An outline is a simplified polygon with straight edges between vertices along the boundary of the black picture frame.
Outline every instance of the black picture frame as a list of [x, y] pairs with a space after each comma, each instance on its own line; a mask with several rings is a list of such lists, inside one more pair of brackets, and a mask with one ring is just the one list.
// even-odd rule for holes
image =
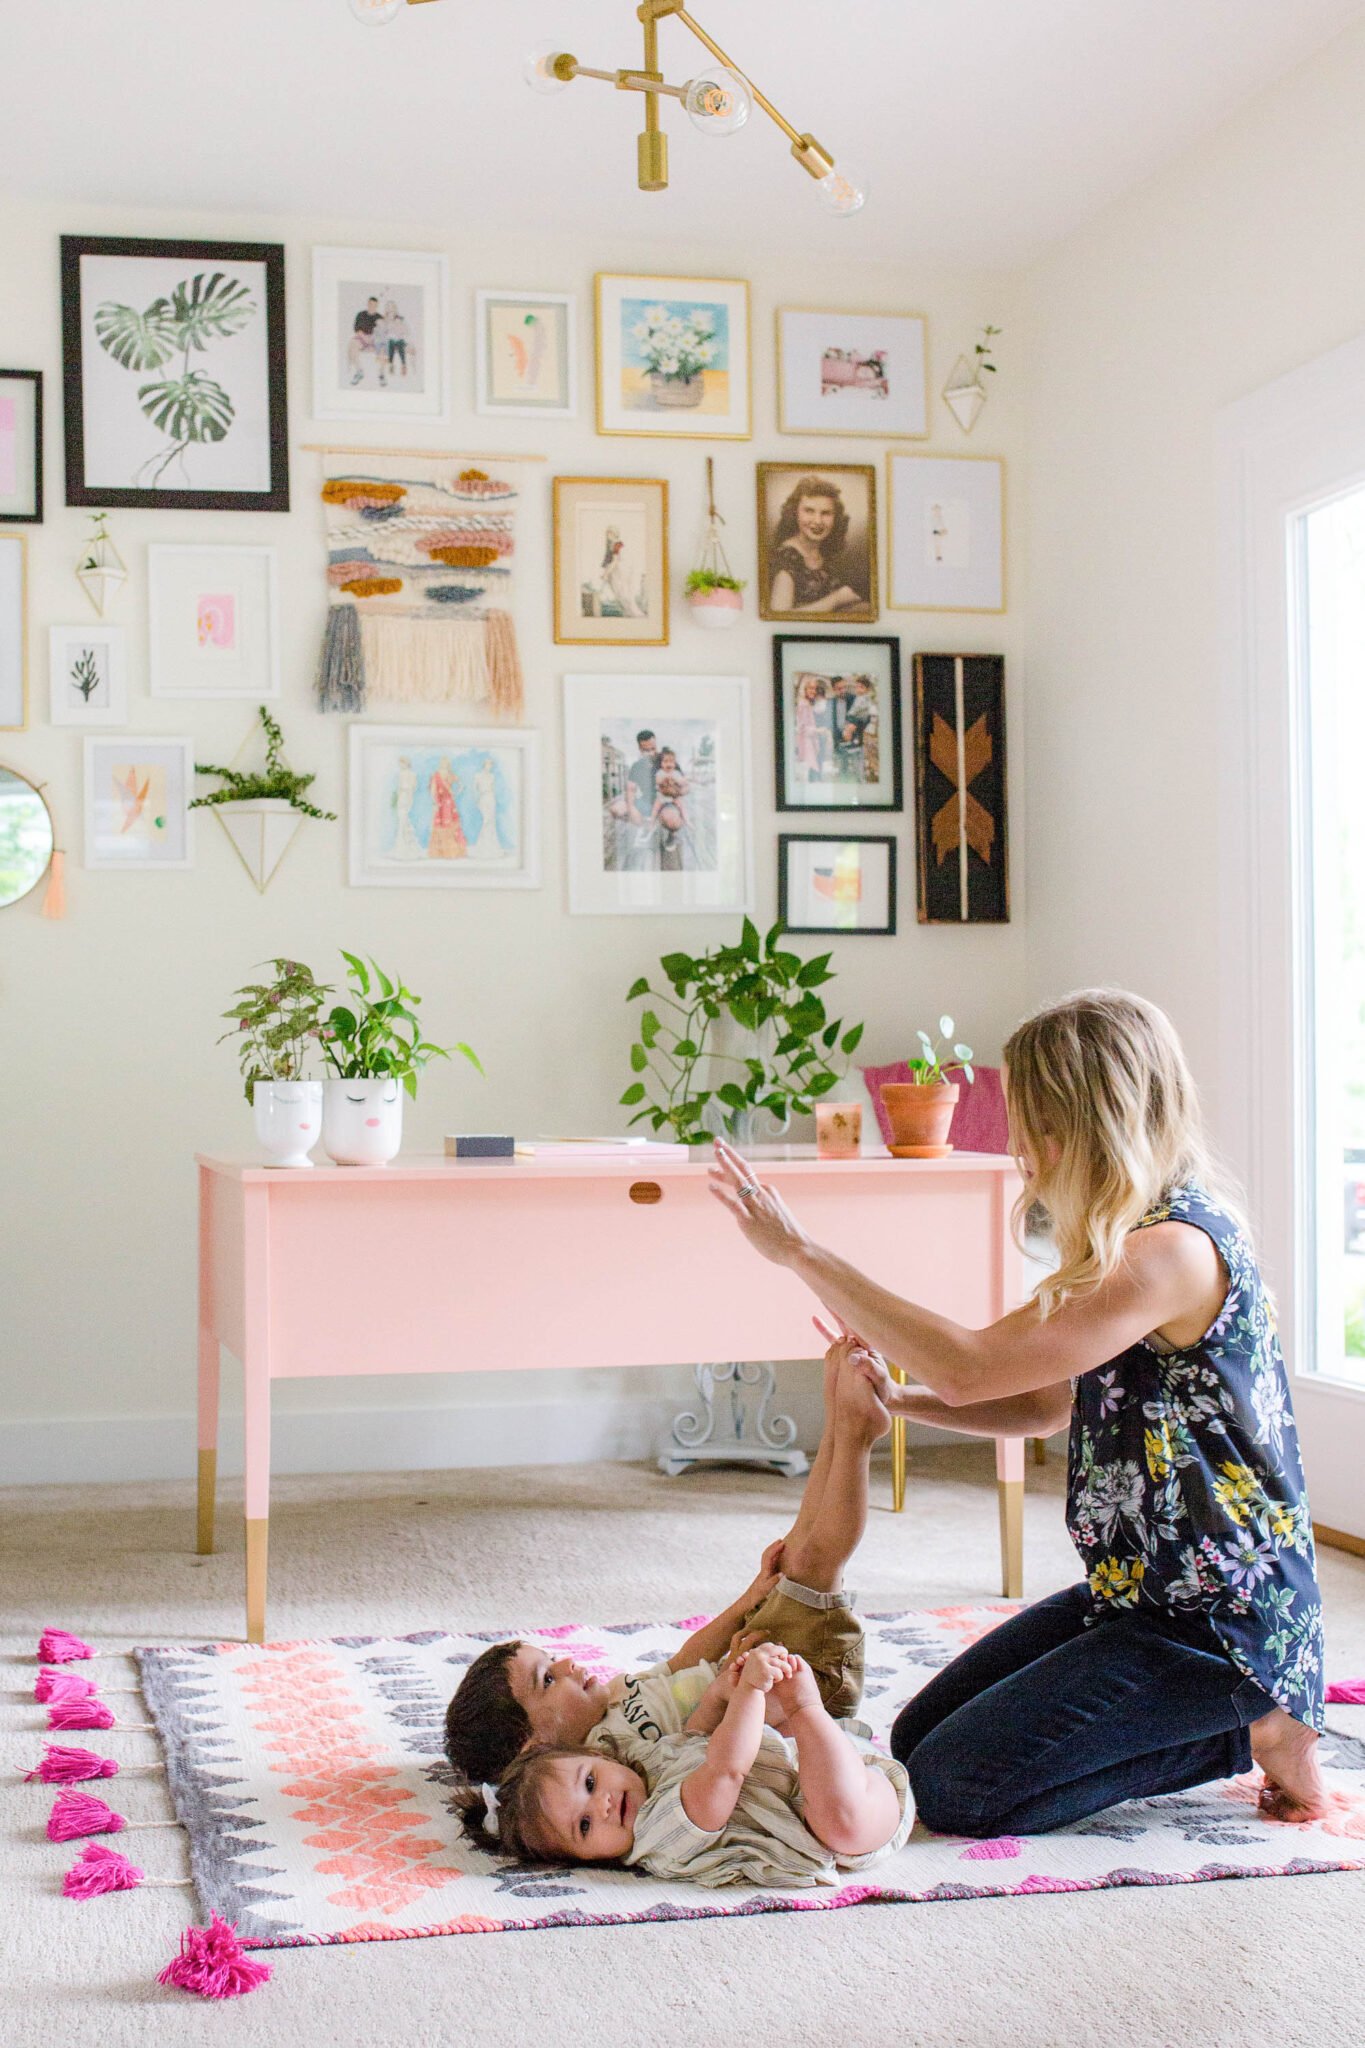
[[[64, 421], [67, 505], [92, 508], [197, 509], [220, 511], [289, 511], [289, 497], [284, 245], [63, 235], [61, 241]], [[262, 490], [229, 490], [89, 484], [86, 479], [81, 263], [84, 257], [151, 259], [213, 267], [249, 263], [263, 266], [265, 274], [265, 320], [263, 341], [268, 399], [269, 488]]]
[[1003, 655], [915, 654], [913, 692], [917, 914], [920, 924], [1006, 923], [1010, 918], [1006, 748]]
[[[778, 634], [773, 635], [773, 683], [776, 808], [779, 812], [804, 814], [829, 813], [852, 816], [899, 813], [904, 809], [903, 736], [900, 642], [896, 635]], [[892, 800], [849, 803], [813, 803], [795, 800], [788, 785], [785, 686], [787, 666], [785, 649], [812, 645], [835, 646], [849, 651], [850, 663], [857, 661], [857, 649], [870, 648], [885, 650], [889, 668], [890, 740], [892, 775]]]
[[38, 370], [0, 369], [0, 386], [6, 381], [31, 383], [33, 387], [34, 421], [34, 470], [32, 496], [35, 509], [28, 512], [0, 512], [0, 525], [40, 524], [43, 520], [43, 451], [43, 374]]
[[[895, 936], [897, 928], [897, 842], [895, 835], [867, 835], [855, 833], [794, 833], [778, 835], [778, 918], [784, 930], [795, 936], [828, 935], [849, 938], [857, 936]], [[790, 924], [789, 860], [791, 846], [798, 844], [849, 844], [887, 848], [887, 924], [856, 927], [836, 924]]]

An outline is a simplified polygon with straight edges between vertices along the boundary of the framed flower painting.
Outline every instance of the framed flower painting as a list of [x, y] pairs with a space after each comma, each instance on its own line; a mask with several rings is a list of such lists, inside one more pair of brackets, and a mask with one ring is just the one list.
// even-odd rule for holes
[[662, 435], [678, 438], [750, 438], [751, 422], [749, 287], [744, 281], [687, 277], [599, 274], [596, 279], [597, 430], [601, 434]]

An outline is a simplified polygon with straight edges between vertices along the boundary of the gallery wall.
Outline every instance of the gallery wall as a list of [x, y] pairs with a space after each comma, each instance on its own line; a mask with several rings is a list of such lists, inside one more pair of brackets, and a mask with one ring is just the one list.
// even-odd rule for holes
[[[788, 437], [777, 432], [773, 324], [778, 305], [917, 311], [928, 318], [931, 438], [909, 449], [1007, 458], [1008, 608], [1003, 617], [887, 612], [867, 632], [899, 634], [905, 678], [916, 650], [1004, 653], [1010, 733], [1012, 920], [1006, 927], [922, 928], [915, 923], [912, 807], [864, 829], [897, 832], [900, 860], [900, 933], [834, 941], [836, 1010], [868, 1024], [862, 1057], [888, 1061], [946, 1007], [982, 1056], [993, 1057], [1026, 1003], [1022, 628], [1024, 578], [1021, 384], [1007, 322], [989, 407], [967, 441], [938, 396], [954, 358], [1003, 313], [1003, 279], [809, 263], [756, 237], [747, 266], [697, 246], [487, 241], [396, 221], [386, 235], [391, 247], [444, 250], [450, 261], [454, 388], [453, 420], [434, 429], [311, 421], [311, 247], [375, 244], [376, 233], [336, 219], [111, 213], [90, 208], [6, 210], [0, 229], [0, 365], [42, 369], [48, 402], [45, 524], [29, 528], [30, 726], [0, 737], [0, 759], [45, 785], [68, 856], [68, 918], [44, 921], [35, 896], [0, 921], [0, 1043], [3, 1047], [4, 1313], [0, 1480], [177, 1476], [193, 1466], [194, 1152], [249, 1153], [252, 1138], [230, 1048], [213, 1045], [232, 992], [260, 960], [285, 953], [331, 975], [342, 945], [397, 967], [420, 994], [433, 1037], [468, 1039], [484, 1057], [485, 1081], [460, 1065], [433, 1068], [408, 1116], [406, 1146], [431, 1152], [451, 1128], [541, 1132], [619, 1128], [631, 1027], [624, 991], [671, 946], [699, 950], [734, 933], [734, 917], [570, 916], [566, 905], [561, 678], [567, 672], [749, 676], [756, 920], [776, 916], [776, 834], [801, 823], [773, 810], [771, 635], [755, 608], [754, 462], [876, 462], [885, 582], [885, 443]], [[63, 503], [58, 237], [63, 233], [282, 241], [286, 247], [292, 507], [288, 514], [120, 511], [109, 523], [132, 574], [110, 617], [128, 632], [131, 730], [191, 735], [199, 757], [230, 761], [252, 724], [249, 707], [213, 700], [171, 704], [147, 695], [146, 549], [150, 542], [256, 543], [278, 550], [284, 686], [276, 704], [292, 766], [318, 770], [313, 794], [344, 822], [306, 825], [266, 894], [258, 896], [221, 831], [199, 811], [194, 866], [186, 872], [88, 873], [81, 866], [81, 735], [47, 722], [47, 629], [90, 616], [73, 571], [88, 519]], [[319, 460], [297, 444], [329, 440], [549, 457], [526, 470], [515, 619], [526, 679], [525, 723], [543, 736], [542, 887], [503, 893], [349, 887], [345, 845], [347, 718], [318, 713], [312, 686], [326, 603]], [[490, 1373], [277, 1388], [276, 1470], [363, 1469], [645, 1454], [689, 1378], [680, 1368], [634, 1374]], [[599, 438], [593, 427], [591, 299], [595, 270], [747, 275], [752, 283], [754, 434], [748, 443]], [[554, 474], [665, 477], [671, 488], [672, 644], [647, 650], [556, 647], [550, 635], [550, 493]], [[563, 421], [478, 418], [473, 409], [473, 293], [482, 286], [577, 293], [580, 414]], [[701, 535], [708, 451], [735, 571], [750, 581], [743, 624], [726, 634], [703, 633], [678, 600]], [[803, 1421], [811, 1415], [809, 1374], [788, 1367], [783, 1381]], [[430, 707], [373, 705], [372, 720], [433, 722]], [[374, 1278], [402, 1316], [402, 1272], [376, 1271]]]

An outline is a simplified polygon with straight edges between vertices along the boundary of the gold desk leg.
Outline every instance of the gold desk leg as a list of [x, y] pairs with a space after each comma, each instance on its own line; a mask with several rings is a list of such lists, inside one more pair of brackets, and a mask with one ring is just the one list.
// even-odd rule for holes
[[267, 1581], [268, 1518], [246, 1519], [246, 1597], [247, 1641], [251, 1643], [263, 1643], [265, 1639], [265, 1624]]
[[1047, 1444], [1045, 1438], [1033, 1438], [1033, 1462], [1037, 1467], [1045, 1466], [1047, 1461]]
[[1024, 1481], [1020, 1479], [998, 1479], [998, 1486], [1003, 1596], [1012, 1599], [1022, 1597]]
[[[893, 1511], [898, 1513], [903, 1511], [905, 1499], [907, 1459], [906, 1452], [906, 1419], [902, 1416], [895, 1416], [892, 1421], [891, 1442]], [[892, 1376], [899, 1385], [907, 1384], [907, 1375], [898, 1367], [890, 1367]]]
[[217, 1453], [215, 1449], [199, 1449], [198, 1457], [197, 1554], [212, 1555], [215, 1547], [215, 1510]]

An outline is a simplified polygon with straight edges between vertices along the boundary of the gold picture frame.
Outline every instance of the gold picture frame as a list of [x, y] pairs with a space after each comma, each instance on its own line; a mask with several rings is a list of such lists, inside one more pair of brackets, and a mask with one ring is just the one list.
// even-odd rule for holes
[[[759, 616], [764, 621], [835, 626], [873, 624], [879, 619], [876, 464], [773, 462], [756, 464]], [[801, 518], [800, 503], [820, 499], [831, 500], [830, 560], [823, 570], [809, 562], [812, 545], [783, 530]], [[806, 602], [776, 603], [777, 595], [799, 599], [804, 586], [815, 592]], [[830, 603], [841, 588], [856, 595], [858, 602]], [[780, 559], [789, 550], [787, 567]], [[786, 586], [776, 580], [785, 573]]]
[[669, 642], [669, 561], [668, 482], [661, 478], [557, 476], [553, 480], [553, 640], [556, 645], [601, 646], [666, 646]]
[[[26, 731], [29, 711], [28, 674], [28, 575], [27, 536], [0, 530], [0, 633], [4, 636], [0, 643], [0, 731]], [[9, 714], [18, 710], [17, 721]]]
[[[601, 434], [682, 439], [752, 439], [753, 414], [750, 286], [746, 280], [665, 274], [597, 273], [594, 280], [594, 343], [597, 433]], [[724, 360], [713, 368], [703, 365], [690, 377], [655, 372], [651, 397], [644, 388], [651, 375], [644, 362], [645, 344], [632, 330], [640, 323], [628, 307], [638, 301], [645, 313], [656, 306], [683, 319], [690, 311], [711, 313], [717, 329], [723, 325]]]
[[903, 440], [928, 440], [931, 402], [926, 315], [912, 311], [784, 306], [775, 311], [775, 342], [779, 430], [782, 434]]

